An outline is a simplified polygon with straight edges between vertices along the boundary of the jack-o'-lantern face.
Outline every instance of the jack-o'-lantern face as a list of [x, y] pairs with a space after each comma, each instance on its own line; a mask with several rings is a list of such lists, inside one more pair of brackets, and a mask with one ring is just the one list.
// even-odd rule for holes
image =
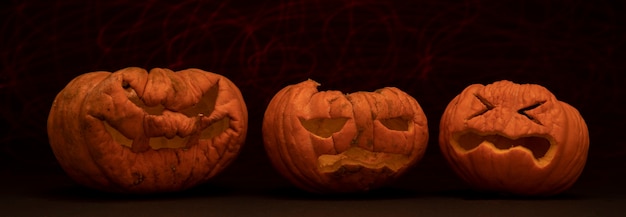
[[274, 96], [266, 111], [263, 124], [263, 133], [266, 150], [275, 168], [297, 186], [308, 191], [325, 193], [365, 191], [382, 185], [396, 178], [421, 158], [427, 145], [428, 136], [426, 118], [418, 103], [413, 98], [396, 88], [384, 88], [374, 92], [358, 92], [346, 95], [338, 91], [328, 91], [318, 92], [316, 82], [309, 80], [298, 84], [286, 87]]
[[80, 183], [100, 190], [120, 192], [157, 192], [182, 190], [204, 182], [228, 165], [237, 154], [245, 138], [247, 127], [247, 111], [240, 93], [236, 86], [223, 76], [195, 69], [191, 69], [175, 72], [165, 69], [153, 69], [149, 73], [139, 68], [127, 68], [113, 73], [105, 72], [87, 73], [76, 78], [59, 93], [52, 107], [48, 122], [48, 132], [51, 146], [60, 164], [70, 176]]
[[546, 195], [558, 193], [570, 187], [579, 176], [585, 164], [589, 142], [587, 129], [583, 119], [575, 109], [567, 104], [556, 99], [553, 94], [543, 87], [529, 84], [521, 85], [506, 81], [501, 81], [485, 86], [477, 84], [468, 87], [450, 102], [441, 120], [439, 142], [443, 153], [457, 173], [465, 180], [478, 189], [525, 195]]

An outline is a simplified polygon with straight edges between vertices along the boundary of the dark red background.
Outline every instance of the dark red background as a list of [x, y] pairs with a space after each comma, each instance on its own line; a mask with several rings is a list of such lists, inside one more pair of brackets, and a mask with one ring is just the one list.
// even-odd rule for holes
[[[581, 195], [623, 195], [626, 171], [626, 150], [623, 133], [626, 119], [621, 104], [626, 95], [626, 30], [626, 4], [622, 1], [549, 0], [543, 1], [486, 0], [444, 1], [307, 0], [285, 1], [156, 1], [40, 1], [4, 1], [0, 10], [0, 68], [0, 102], [2, 106], [0, 113], [0, 158], [2, 179], [22, 184], [20, 189], [32, 189], [34, 184], [56, 196], [78, 192], [64, 176], [47, 143], [46, 120], [53, 98], [73, 78], [83, 73], [100, 70], [113, 71], [132, 65], [145, 68], [164, 67], [178, 70], [195, 67], [225, 75], [240, 87], [248, 106], [250, 119], [248, 139], [238, 160], [214, 182], [235, 189], [264, 192], [291, 186], [271, 168], [263, 150], [260, 130], [263, 113], [271, 97], [282, 87], [310, 78], [322, 83], [321, 90], [333, 89], [349, 92], [395, 86], [414, 96], [424, 109], [429, 121], [431, 141], [423, 161], [394, 186], [401, 189], [441, 196], [464, 187], [444, 163], [436, 143], [439, 118], [448, 102], [467, 85], [507, 79], [520, 83], [536, 83], [547, 87], [560, 99], [578, 108], [588, 124], [591, 142], [587, 168], [570, 193]], [[36, 182], [51, 177], [58, 182]], [[13, 195], [20, 195], [20, 190], [12, 190]], [[38, 190], [30, 190], [31, 194], [40, 195]]]

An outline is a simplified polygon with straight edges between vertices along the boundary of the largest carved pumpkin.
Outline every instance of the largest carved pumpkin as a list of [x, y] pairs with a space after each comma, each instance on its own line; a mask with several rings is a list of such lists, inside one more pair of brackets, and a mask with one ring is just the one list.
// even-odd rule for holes
[[568, 104], [558, 100], [552, 93], [542, 86], [534, 84], [518, 84], [504, 80], [487, 85], [475, 84], [467, 87], [449, 103], [441, 119], [439, 140], [441, 151], [458, 175], [476, 189], [518, 195], [552, 195], [562, 192], [573, 185], [581, 173], [586, 162], [589, 142], [587, 127], [582, 117], [576, 109]]
[[305, 190], [318, 193], [360, 192], [377, 188], [397, 178], [418, 161], [424, 153], [428, 140], [427, 119], [417, 101], [406, 93], [396, 88], [388, 87], [372, 92], [358, 92], [345, 95], [338, 91], [318, 91], [316, 82], [309, 80], [297, 84], [287, 86], [276, 94], [269, 104], [265, 113], [262, 130], [266, 151], [275, 168], [295, 185]]
[[189, 188], [206, 181], [227, 166], [237, 155], [245, 139], [247, 128], [247, 109], [238, 88], [224, 76], [195, 69], [190, 69], [176, 72], [166, 69], [152, 69], [149, 74], [145, 69], [132, 67], [113, 72], [94, 72], [81, 75], [72, 80], [56, 97], [49, 114], [48, 123], [49, 142], [58, 161], [69, 176], [81, 184], [104, 191], [141, 193], [178, 191]]

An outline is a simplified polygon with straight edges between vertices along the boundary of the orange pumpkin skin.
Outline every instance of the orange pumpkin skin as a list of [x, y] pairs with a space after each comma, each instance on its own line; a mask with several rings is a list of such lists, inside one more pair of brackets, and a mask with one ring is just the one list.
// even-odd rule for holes
[[83, 185], [104, 191], [134, 193], [170, 192], [184, 190], [206, 181], [221, 171], [237, 156], [246, 136], [247, 126], [247, 110], [239, 89], [230, 81], [223, 76], [196, 69], [183, 70], [176, 73], [170, 70], [155, 68], [148, 73], [145, 69], [131, 67], [114, 72], [91, 72], [76, 77], [56, 96], [49, 114], [47, 127], [50, 145], [60, 165], [72, 179]]
[[557, 100], [555, 96], [544, 87], [534, 84], [517, 84], [504, 80], [486, 86], [478, 84], [470, 85], [451, 101], [444, 112], [440, 124], [439, 142], [441, 151], [457, 174], [464, 180], [476, 189], [507, 194], [533, 196], [558, 194], [570, 188], [580, 176], [586, 162], [589, 144], [588, 129], [582, 117], [576, 109], [568, 104]]
[[345, 95], [338, 91], [326, 91], [318, 92], [316, 82], [309, 80], [282, 88], [273, 98], [266, 109], [262, 126], [265, 149], [274, 167], [297, 187], [315, 193], [329, 193], [362, 192], [377, 188], [399, 177], [422, 157], [426, 148], [428, 139], [427, 119], [417, 101], [397, 88], [389, 87], [372, 92], [358, 92]]

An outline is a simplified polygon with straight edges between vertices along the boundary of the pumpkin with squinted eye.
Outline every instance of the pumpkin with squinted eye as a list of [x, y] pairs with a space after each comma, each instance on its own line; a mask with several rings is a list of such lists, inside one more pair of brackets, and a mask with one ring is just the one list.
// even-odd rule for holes
[[265, 149], [274, 167], [297, 187], [311, 192], [324, 193], [363, 192], [380, 187], [399, 177], [422, 157], [426, 148], [428, 139], [427, 120], [421, 108], [416, 100], [401, 90], [391, 87], [383, 88], [373, 92], [358, 92], [345, 95], [338, 91], [317, 91], [319, 84], [311, 80], [285, 87], [276, 94], [269, 104], [265, 113], [262, 127]]
[[588, 131], [584, 120], [575, 108], [564, 102], [557, 100], [555, 96], [544, 87], [534, 84], [518, 84], [506, 80], [487, 85], [474, 84], [467, 87], [449, 103], [441, 119], [439, 141], [441, 151], [457, 174], [473, 187], [480, 190], [518, 195], [553, 195], [565, 191], [573, 185], [580, 175], [586, 162], [589, 143]]
[[81, 75], [72, 80], [55, 98], [48, 119], [48, 132], [50, 145], [59, 163], [69, 176], [82, 185], [105, 191], [137, 193], [168, 192], [184, 190], [206, 181], [221, 171], [237, 156], [246, 136], [247, 126], [247, 110], [239, 89], [224, 76], [196, 69], [190, 69], [176, 72], [166, 69], [155, 68], [148, 73], [145, 69], [132, 67], [113, 72], [92, 72]]

